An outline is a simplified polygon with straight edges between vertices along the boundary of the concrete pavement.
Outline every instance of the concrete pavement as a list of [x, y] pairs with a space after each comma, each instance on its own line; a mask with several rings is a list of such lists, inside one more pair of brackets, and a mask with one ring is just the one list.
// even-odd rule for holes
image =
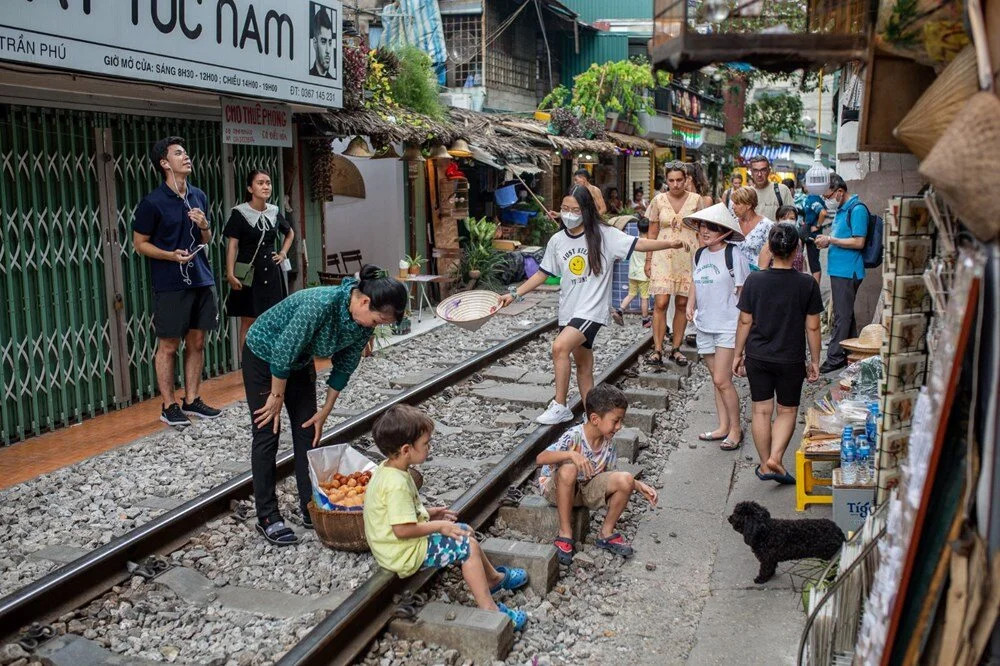
[[[758, 561], [726, 520], [736, 503], [752, 499], [767, 507], [775, 518], [831, 517], [830, 507], [812, 507], [801, 515], [794, 510], [794, 487], [759, 481], [754, 474], [756, 456], [748, 426], [744, 445], [738, 452], [721, 451], [715, 443], [698, 442], [696, 434], [716, 427], [711, 381], [707, 381], [687, 405], [670, 405], [688, 414], [687, 430], [658, 476], [661, 488], [659, 508], [644, 519], [634, 541], [636, 555], [623, 569], [631, 582], [615, 602], [622, 610], [596, 631], [605, 638], [595, 643], [589, 662], [648, 664], [794, 664], [805, 616], [796, 589], [802, 584], [789, 573], [795, 563], [781, 564], [775, 577], [762, 586], [754, 584]], [[801, 433], [797, 431], [783, 461], [789, 470], [794, 471], [794, 450]], [[656, 470], [650, 468], [648, 480], [657, 481]], [[745, 379], [740, 394], [748, 401]]]

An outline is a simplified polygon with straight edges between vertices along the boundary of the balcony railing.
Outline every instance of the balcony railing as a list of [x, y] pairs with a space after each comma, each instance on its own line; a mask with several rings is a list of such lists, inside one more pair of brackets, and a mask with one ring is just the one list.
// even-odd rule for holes
[[737, 61], [751, 64], [764, 69], [784, 71], [864, 59], [871, 26], [872, 13], [870, 0], [654, 0], [654, 28], [650, 46], [651, 59], [656, 66], [674, 71], [692, 71], [713, 63]]

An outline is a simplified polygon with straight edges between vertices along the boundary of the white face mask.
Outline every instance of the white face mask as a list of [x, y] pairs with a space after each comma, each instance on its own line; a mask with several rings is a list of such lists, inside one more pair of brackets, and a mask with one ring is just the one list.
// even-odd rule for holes
[[560, 216], [566, 227], [570, 229], [575, 228], [581, 223], [582, 218], [582, 214], [570, 213], [561, 211]]
[[824, 203], [827, 209], [828, 210], [837, 211], [842, 203], [834, 197], [835, 198], [824, 198]]

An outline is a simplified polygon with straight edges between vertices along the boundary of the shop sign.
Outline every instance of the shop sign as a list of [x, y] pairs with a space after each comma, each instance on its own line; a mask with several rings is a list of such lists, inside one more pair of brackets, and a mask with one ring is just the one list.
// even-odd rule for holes
[[80, 72], [210, 90], [214, 92], [254, 96], [309, 105], [338, 108], [342, 106], [341, 20], [343, 8], [338, 0], [102, 0], [3, 0], [4, 13], [0, 21], [0, 59]]
[[695, 149], [700, 148], [704, 142], [704, 129], [690, 132], [675, 128], [673, 132], [674, 137], [682, 141], [685, 147]]
[[230, 144], [264, 146], [292, 147], [292, 133], [291, 110], [285, 106], [262, 103], [250, 100], [233, 99], [223, 97], [222, 102], [223, 142]]

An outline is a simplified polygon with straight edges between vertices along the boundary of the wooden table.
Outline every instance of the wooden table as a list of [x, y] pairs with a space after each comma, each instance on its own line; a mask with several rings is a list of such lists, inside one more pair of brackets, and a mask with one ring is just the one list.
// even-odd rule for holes
[[409, 275], [405, 278], [401, 278], [402, 281], [416, 285], [416, 295], [411, 290], [411, 312], [413, 308], [412, 303], [415, 295], [418, 305], [418, 322], [422, 321], [422, 315], [424, 304], [433, 312], [433, 305], [427, 295], [426, 290], [428, 284], [446, 284], [454, 282], [456, 278], [452, 276], [446, 276], [431, 274], [419, 274], [415, 275]]

